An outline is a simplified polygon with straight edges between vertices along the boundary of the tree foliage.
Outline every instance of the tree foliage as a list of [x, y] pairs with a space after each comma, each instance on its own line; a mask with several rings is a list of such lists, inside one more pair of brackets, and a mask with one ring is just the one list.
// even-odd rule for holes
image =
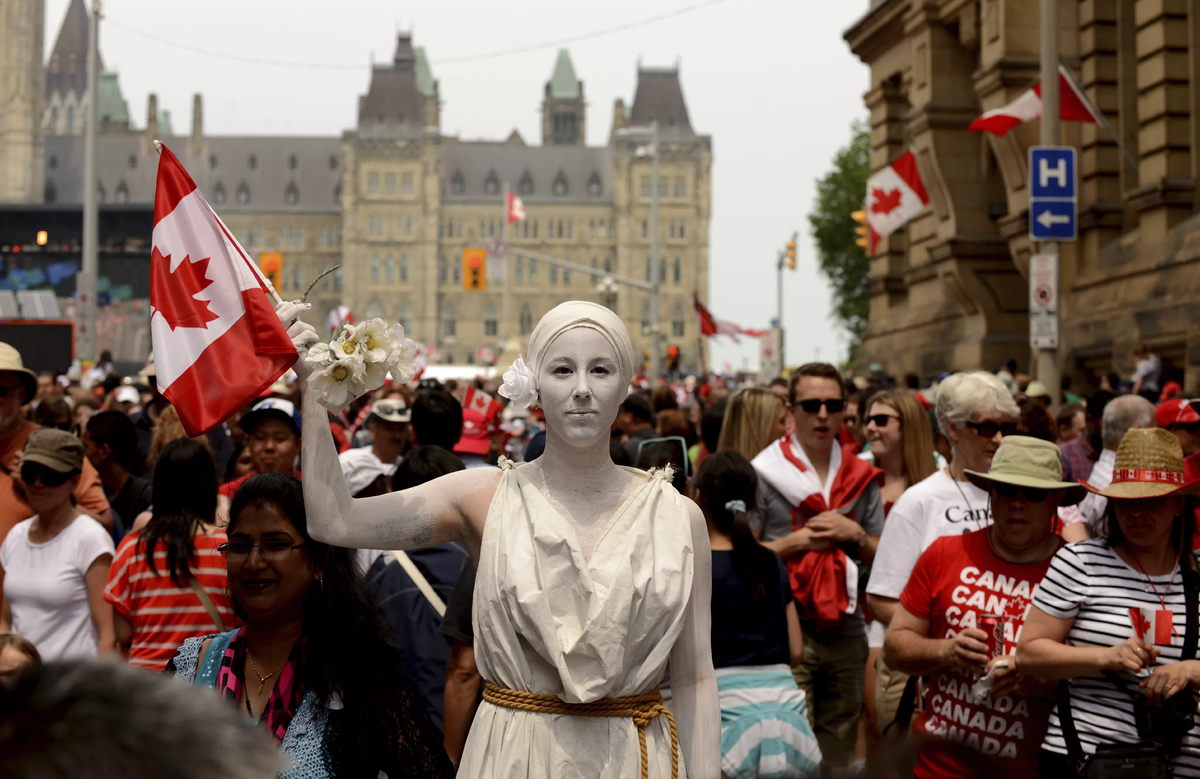
[[852, 127], [852, 139], [834, 156], [832, 168], [817, 184], [817, 195], [814, 208], [808, 217], [817, 252], [818, 267], [831, 284], [834, 300], [834, 317], [850, 334], [850, 359], [854, 358], [868, 322], [870, 262], [864, 250], [856, 244], [855, 222], [850, 215], [863, 207], [866, 184], [870, 174], [868, 128], [864, 122], [856, 122]]

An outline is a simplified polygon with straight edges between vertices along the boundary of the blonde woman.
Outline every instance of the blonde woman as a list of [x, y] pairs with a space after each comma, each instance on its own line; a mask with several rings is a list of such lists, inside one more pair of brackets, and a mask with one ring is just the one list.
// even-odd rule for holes
[[747, 387], [737, 391], [730, 397], [717, 447], [717, 451], [734, 450], [750, 461], [771, 443], [787, 434], [788, 409], [785, 398], [766, 387]]

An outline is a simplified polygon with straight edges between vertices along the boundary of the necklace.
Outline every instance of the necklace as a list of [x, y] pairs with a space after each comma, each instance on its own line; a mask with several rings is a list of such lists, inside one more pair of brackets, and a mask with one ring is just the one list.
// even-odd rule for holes
[[974, 516], [974, 508], [970, 501], [967, 497], [958, 480], [957, 481], [948, 467], [946, 470], [946, 475], [951, 479], [971, 514]]
[[[250, 664], [253, 671], [259, 678], [259, 683], [258, 694], [261, 695], [265, 686], [265, 682], [273, 677], [277, 674], [287, 665], [287, 661], [274, 671], [267, 675], [263, 676], [247, 651], [246, 657]], [[247, 706], [249, 710], [249, 702], [247, 698]]]

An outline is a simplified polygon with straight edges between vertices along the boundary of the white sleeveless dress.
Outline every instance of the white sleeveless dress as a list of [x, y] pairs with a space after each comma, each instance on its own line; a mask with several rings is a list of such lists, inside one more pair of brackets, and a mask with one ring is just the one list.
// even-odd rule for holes
[[[534, 485], [532, 470], [502, 461], [504, 472], [489, 510], [482, 541], [474, 594], [473, 624], [477, 667], [483, 679], [508, 689], [555, 695], [569, 704], [651, 693], [662, 680], [671, 650], [681, 631], [692, 588], [694, 562], [688, 509], [664, 474], [627, 469], [645, 480], [611, 519], [586, 563], [573, 528]], [[484, 701], [475, 716], [460, 767], [459, 776], [486, 779], [636, 779], [642, 770], [637, 730], [631, 719], [549, 715], [499, 707]], [[670, 728], [664, 715], [647, 724], [648, 774], [651, 779], [671, 776]], [[678, 777], [686, 777], [681, 754]]]

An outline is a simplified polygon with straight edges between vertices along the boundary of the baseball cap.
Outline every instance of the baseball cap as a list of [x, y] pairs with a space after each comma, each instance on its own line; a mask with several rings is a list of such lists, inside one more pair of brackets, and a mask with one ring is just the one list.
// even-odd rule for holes
[[464, 408], [462, 436], [454, 448], [455, 453], [466, 454], [485, 455], [489, 452], [491, 428], [484, 416], [478, 411], [473, 408]]
[[402, 423], [410, 423], [412, 412], [403, 399], [395, 398], [376, 400], [372, 405], [370, 414], [375, 417], [384, 421]]
[[68, 473], [82, 470], [85, 455], [83, 443], [75, 436], [68, 432], [52, 428], [43, 428], [33, 430], [28, 439], [21, 459], [22, 463], [35, 463], [60, 473]]
[[1049, 392], [1045, 384], [1041, 381], [1035, 380], [1030, 382], [1027, 386], [1024, 394], [1029, 398], [1036, 398], [1049, 397]]
[[380, 475], [390, 477], [396, 472], [397, 464], [384, 464], [373, 452], [370, 447], [365, 447], [347, 450], [339, 455], [339, 460], [352, 496], [373, 484]]
[[1172, 399], [1159, 404], [1156, 409], [1157, 423], [1160, 428], [1169, 430], [1177, 426], [1182, 426], [1200, 424], [1200, 413], [1192, 402], [1187, 399]]
[[140, 402], [140, 394], [136, 388], [132, 386], [125, 385], [117, 388], [114, 393], [114, 400], [119, 403], [136, 403]]
[[269, 398], [254, 405], [251, 410], [241, 417], [240, 426], [249, 435], [259, 423], [268, 419], [279, 419], [289, 423], [297, 436], [301, 436], [301, 417], [293, 402], [277, 398]]

